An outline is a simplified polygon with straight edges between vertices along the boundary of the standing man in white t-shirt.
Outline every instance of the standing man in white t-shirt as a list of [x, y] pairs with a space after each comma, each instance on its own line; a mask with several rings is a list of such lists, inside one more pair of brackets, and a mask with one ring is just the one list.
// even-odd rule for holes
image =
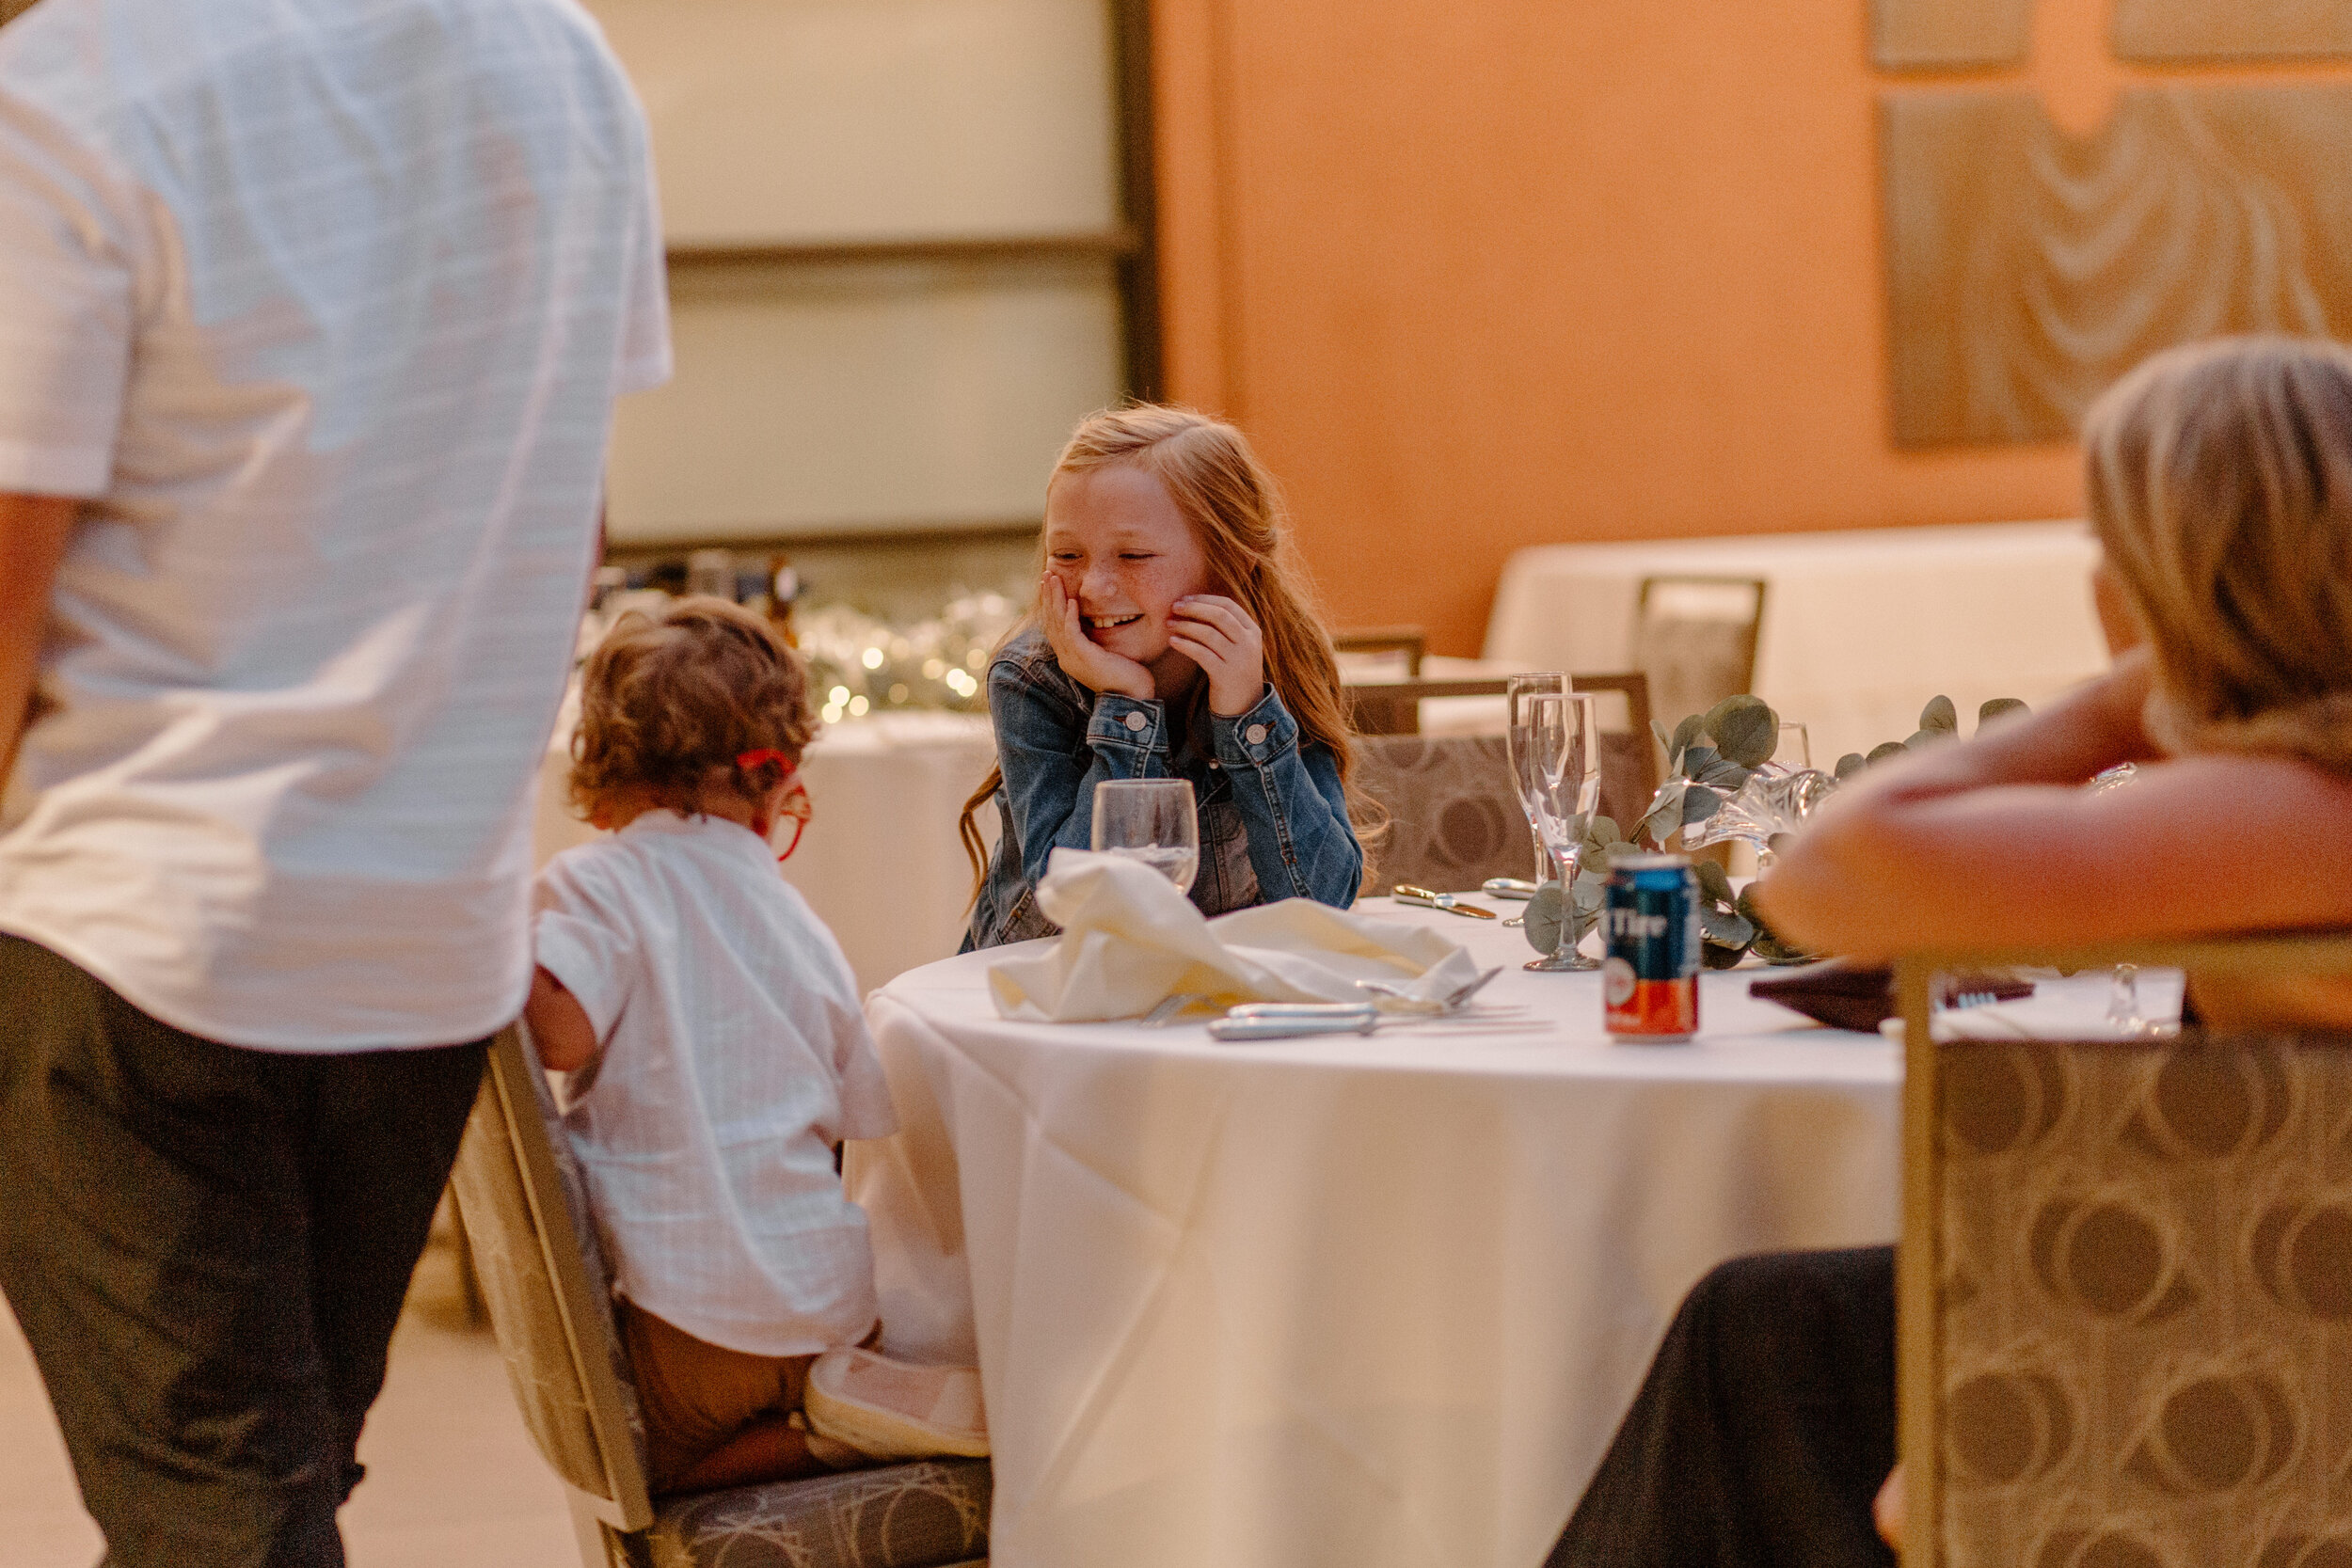
[[342, 1563], [335, 1512], [359, 1475], [354, 1453], [402, 1297], [479, 1080], [484, 1039], [517, 1014], [527, 988], [528, 787], [561, 695], [592, 552], [612, 401], [667, 374], [661, 259], [643, 119], [596, 28], [572, 0], [46, 0], [0, 30], [0, 776], [12, 755], [24, 807], [0, 835], [0, 1284], [33, 1347], [114, 1568]]

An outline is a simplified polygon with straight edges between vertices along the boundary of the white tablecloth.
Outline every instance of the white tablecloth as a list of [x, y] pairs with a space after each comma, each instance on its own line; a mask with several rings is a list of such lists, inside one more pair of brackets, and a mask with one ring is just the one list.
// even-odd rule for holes
[[1896, 1231], [1899, 1172], [1897, 1048], [1878, 1037], [1826, 1032], [1745, 995], [1746, 972], [1706, 976], [1701, 1039], [1672, 1048], [1613, 1045], [1601, 1032], [1597, 977], [1527, 974], [1518, 931], [1376, 901], [1374, 909], [1425, 919], [1506, 971], [1484, 994], [1560, 1020], [1548, 1036], [1414, 1038], [1407, 1033], [1221, 1047], [1194, 1026], [1009, 1025], [987, 1004], [981, 953], [901, 974], [867, 1005], [903, 1123], [898, 1139], [851, 1148], [851, 1190], [873, 1216], [888, 1342], [910, 1354], [981, 1365], [995, 1455], [993, 1560], [1006, 1568], [1282, 1568], [1444, 1564], [1531, 1568], [1541, 1560], [1612, 1437], [1680, 1297], [1715, 1262], [1748, 1250], [1884, 1242]]
[[[1636, 598], [1642, 578], [1658, 573], [1761, 577], [1768, 584], [1754, 689], [1788, 720], [1806, 722], [1816, 765], [1827, 768], [1842, 753], [1910, 736], [1922, 705], [1939, 692], [1954, 698], [1968, 734], [1983, 700], [2010, 695], [2036, 705], [2106, 669], [2107, 659], [2091, 604], [2088, 578], [2097, 549], [2080, 522], [2042, 522], [1535, 547], [1516, 552], [1504, 567], [1488, 628], [1484, 656], [1521, 666], [1597, 673], [1629, 669]], [[1670, 729], [1682, 715], [1660, 714]]]
[[[994, 762], [993, 730], [985, 715], [904, 713], [827, 725], [803, 755], [803, 773], [815, 813], [801, 844], [781, 869], [839, 939], [862, 990], [881, 985], [901, 972], [954, 953], [963, 936], [972, 876], [955, 827], [963, 802]], [[562, 724], [541, 771], [533, 843], [538, 862], [595, 834], [564, 806], [570, 725]], [[988, 808], [977, 818], [989, 841], [996, 835], [995, 813]]]

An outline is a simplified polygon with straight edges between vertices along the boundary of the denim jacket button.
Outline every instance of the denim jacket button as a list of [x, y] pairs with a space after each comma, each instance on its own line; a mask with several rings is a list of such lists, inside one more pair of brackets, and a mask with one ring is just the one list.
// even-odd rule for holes
[[1245, 732], [1246, 740], [1253, 746], [1263, 744], [1268, 733], [1265, 725], [1259, 723], [1252, 723]]
[[1131, 711], [1122, 721], [1131, 732], [1139, 732], [1147, 726], [1148, 721], [1145, 715], [1139, 711]]

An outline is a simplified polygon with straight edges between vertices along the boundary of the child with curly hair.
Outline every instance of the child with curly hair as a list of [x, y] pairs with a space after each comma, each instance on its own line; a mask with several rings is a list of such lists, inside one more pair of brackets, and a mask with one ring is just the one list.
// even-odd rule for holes
[[977, 1371], [888, 1362], [872, 1351], [879, 1314], [866, 1217], [843, 1192], [836, 1161], [841, 1141], [892, 1133], [896, 1117], [843, 953], [800, 893], [779, 877], [770, 838], [782, 820], [808, 818], [797, 767], [815, 727], [802, 660], [764, 621], [721, 599], [684, 598], [659, 618], [624, 615], [588, 663], [570, 784], [575, 805], [609, 835], [556, 856], [534, 885], [535, 974], [525, 1017], [542, 1063], [567, 1075], [565, 1121], [612, 1264], [619, 1313], [645, 1420], [652, 1484], [657, 1491], [702, 1490], [926, 1454], [987, 1452]]

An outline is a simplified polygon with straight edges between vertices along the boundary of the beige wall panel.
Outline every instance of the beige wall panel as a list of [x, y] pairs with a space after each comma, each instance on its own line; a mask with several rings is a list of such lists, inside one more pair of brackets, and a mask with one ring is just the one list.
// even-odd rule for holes
[[2017, 64], [2026, 57], [2032, 32], [2033, 0], [1870, 0], [1872, 62], [1880, 69], [1888, 71], [1972, 69]]
[[2116, 0], [2113, 38], [2116, 55], [2121, 58], [2157, 61], [2206, 62], [2227, 59], [2284, 59], [2352, 55], [2352, 7], [2344, 0]]
[[1117, 215], [1114, 104], [1106, 7], [1099, 0], [589, 0], [644, 102], [652, 132], [668, 235], [672, 245], [737, 245], [1064, 233], [1110, 228]]
[[611, 463], [610, 526], [618, 542], [917, 530], [1039, 517], [1051, 464], [1078, 417], [1116, 400], [1120, 386], [1119, 303], [1104, 263], [906, 264], [676, 271], [672, 281], [676, 376], [667, 388], [624, 401], [617, 415]]

